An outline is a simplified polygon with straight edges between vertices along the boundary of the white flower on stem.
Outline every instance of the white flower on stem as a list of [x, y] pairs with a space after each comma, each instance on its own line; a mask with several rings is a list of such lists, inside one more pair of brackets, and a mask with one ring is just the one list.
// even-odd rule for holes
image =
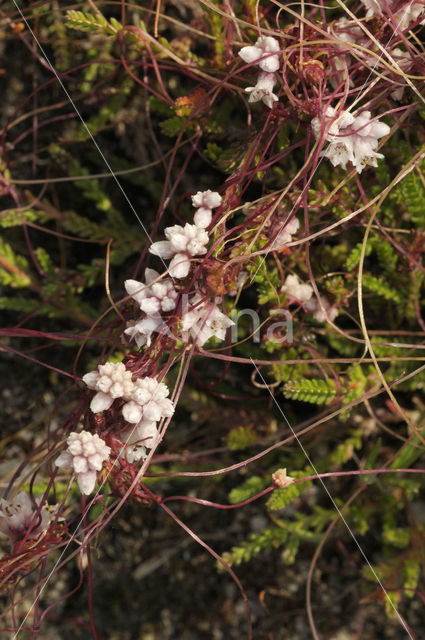
[[193, 218], [193, 220], [197, 227], [204, 229], [211, 223], [212, 217], [212, 210], [221, 205], [222, 199], [221, 195], [216, 191], [211, 191], [211, 189], [207, 189], [207, 191], [198, 191], [192, 198], [192, 204], [197, 210]]
[[126, 458], [128, 462], [132, 463], [146, 457], [146, 450], [154, 446], [158, 434], [157, 423], [154, 421], [147, 421], [143, 420], [136, 425], [125, 430], [120, 436], [120, 440], [124, 443], [125, 447], [121, 454]]
[[360, 174], [366, 165], [377, 166], [376, 160], [385, 156], [376, 152], [379, 138], [389, 134], [391, 128], [384, 123], [377, 120], [371, 120], [371, 111], [364, 111], [355, 117], [348, 111], [343, 111], [338, 114], [332, 107], [328, 107], [322, 121], [318, 116], [311, 121], [312, 130], [317, 140], [325, 133], [324, 139], [330, 142], [329, 146], [320, 155], [331, 160], [334, 167], [340, 165], [345, 169], [349, 160]]
[[298, 276], [294, 274], [295, 275], [288, 275], [285, 280], [284, 284], [280, 290], [285, 293], [289, 299], [292, 299], [302, 303], [305, 303], [311, 299], [313, 292], [313, 288], [308, 284], [304, 284], [299, 281]]
[[123, 331], [130, 341], [134, 340], [139, 348], [145, 346], [150, 347], [152, 340], [152, 333], [161, 333], [162, 329], [169, 329], [160, 316], [148, 316], [138, 321], [129, 321], [127, 324], [127, 328]]
[[59, 455], [55, 462], [57, 467], [74, 471], [76, 475], [76, 479], [81, 492], [85, 495], [89, 495], [93, 491], [96, 481], [97, 471], [101, 470], [104, 461], [108, 459], [110, 454], [111, 450], [99, 436], [83, 430], [79, 433], [75, 432], [70, 433], [67, 439], [67, 449]]
[[280, 250], [286, 247], [286, 245], [292, 241], [292, 235], [298, 231], [300, 225], [299, 220], [294, 216], [289, 222], [285, 222], [281, 224], [281, 228], [276, 236], [272, 242], [270, 246], [270, 250]]
[[195, 225], [201, 228], [204, 228], [208, 227], [212, 219], [212, 209], [221, 206], [222, 198], [218, 192], [208, 190], [204, 191], [198, 191], [192, 198], [192, 204], [197, 210], [194, 215], [194, 221]]
[[99, 366], [97, 370], [85, 374], [82, 379], [89, 388], [97, 391], [91, 402], [90, 407], [93, 412], [96, 413], [109, 409], [116, 398], [124, 398], [130, 394], [133, 389], [132, 375], [123, 363], [107, 363]]
[[145, 312], [148, 316], [154, 316], [162, 312], [167, 312], [173, 310], [176, 306], [176, 302], [178, 295], [174, 288], [172, 280], [168, 278], [160, 279], [160, 275], [157, 271], [147, 268], [145, 271], [145, 276], [146, 284], [130, 279], [125, 281], [124, 285], [127, 292], [139, 305], [141, 310]]
[[211, 209], [221, 206], [222, 198], [218, 192], [213, 191], [209, 190], [199, 191], [194, 195], [192, 197], [192, 204], [196, 209], [201, 207]]
[[22, 491], [15, 496], [12, 500], [0, 499], [0, 533], [8, 536], [11, 540], [14, 543], [27, 537], [32, 540], [39, 538], [41, 534], [46, 531], [57, 510], [57, 505], [53, 506], [45, 504], [40, 508], [39, 505], [34, 505], [26, 492]]
[[269, 73], [276, 72], [279, 68], [280, 64], [278, 52], [280, 51], [279, 43], [275, 38], [268, 36], [261, 36], [256, 41], [255, 45], [243, 47], [237, 54], [247, 63], [255, 63], [259, 65], [260, 69]]
[[339, 314], [339, 310], [335, 304], [331, 305], [327, 298], [321, 295], [320, 300], [320, 304], [317, 298], [314, 298], [306, 302], [306, 307], [316, 321], [321, 323], [326, 321], [333, 322]]
[[259, 75], [255, 86], [246, 88], [244, 92], [250, 93], [248, 101], [251, 102], [255, 102], [262, 101], [265, 105], [271, 109], [275, 101], [278, 101], [278, 97], [273, 92], [274, 85], [276, 84], [276, 74], [263, 71]]
[[174, 406], [171, 400], [167, 397], [169, 394], [169, 388], [163, 383], [158, 381], [154, 378], [148, 377], [136, 380], [133, 391], [128, 402], [124, 405], [122, 410], [123, 416], [127, 422], [134, 423], [139, 423], [141, 420], [146, 421], [157, 421], [165, 417], [171, 417], [174, 412]]
[[273, 485], [278, 488], [286, 488], [294, 483], [294, 478], [288, 475], [286, 468], [280, 468], [272, 474]]
[[153, 243], [148, 251], [153, 254], [165, 259], [172, 258], [169, 268], [170, 276], [177, 278], [183, 278], [188, 275], [190, 267], [190, 260], [192, 256], [203, 255], [207, 252], [208, 234], [204, 229], [194, 224], [186, 223], [184, 227], [177, 225], [166, 228], [164, 232], [167, 240]]
[[225, 338], [227, 328], [235, 324], [228, 316], [221, 312], [216, 302], [204, 301], [198, 293], [189, 302], [189, 309], [182, 316], [182, 332], [185, 333], [189, 332], [196, 342], [197, 346], [202, 346], [213, 336], [220, 340]]

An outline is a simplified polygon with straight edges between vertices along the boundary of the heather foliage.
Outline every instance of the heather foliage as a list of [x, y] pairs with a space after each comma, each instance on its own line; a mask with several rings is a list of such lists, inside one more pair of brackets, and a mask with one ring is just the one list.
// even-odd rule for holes
[[[76, 559], [88, 596], [87, 621], [92, 637], [98, 637], [93, 605], [92, 548], [125, 507], [156, 510], [179, 525], [237, 585], [246, 607], [245, 636], [252, 638], [250, 602], [235, 572], [237, 565], [261, 559], [284, 568], [310, 558], [305, 607], [314, 638], [318, 638], [311, 585], [320, 556], [338, 540], [341, 566], [354, 566], [359, 611], [375, 602], [412, 638], [419, 632], [408, 618], [409, 601], [425, 602], [423, 579], [424, 499], [424, 311], [425, 191], [423, 7], [421, 2], [357, 1], [301, 5], [247, 0], [126, 4], [119, 2], [9, 4], [1, 9], [3, 54], [23, 56], [22, 77], [3, 113], [0, 170], [3, 204], [0, 213], [0, 306], [5, 316], [2, 351], [17, 368], [23, 357], [37, 370], [50, 369], [53, 392], [58, 395], [46, 427], [30, 435], [31, 447], [15, 448], [16, 471], [1, 479], [0, 532], [5, 543], [0, 572], [6, 605], [1, 628], [17, 635], [23, 629], [40, 635], [52, 609], [73, 596], [75, 588], [51, 602], [40, 597], [64, 566]], [[179, 508], [237, 510], [253, 502], [262, 517], [258, 529], [216, 550], [186, 524]]]

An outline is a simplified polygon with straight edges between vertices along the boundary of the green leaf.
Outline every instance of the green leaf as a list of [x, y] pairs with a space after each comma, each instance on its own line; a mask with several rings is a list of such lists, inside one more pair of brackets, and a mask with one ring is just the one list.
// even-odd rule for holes
[[271, 484], [271, 477], [267, 475], [265, 476], [253, 476], [237, 487], [232, 490], [229, 495], [229, 499], [232, 504], [236, 504], [244, 501], [254, 496]]
[[66, 13], [67, 27], [83, 31], [102, 31], [107, 35], [116, 35], [122, 28], [122, 24], [118, 22], [115, 18], [111, 18], [109, 22], [104, 16], [99, 13], [93, 14], [76, 10], [68, 10]]
[[34, 209], [27, 209], [23, 211], [13, 210], [2, 212], [0, 216], [0, 227], [5, 228], [20, 226], [25, 222], [34, 222], [43, 223], [51, 217], [46, 212]]
[[0, 284], [7, 285], [16, 288], [28, 287], [31, 283], [31, 278], [26, 272], [29, 268], [28, 260], [22, 256], [17, 255], [13, 250], [12, 247], [0, 238]]
[[402, 194], [404, 203], [412, 217], [413, 222], [417, 223], [422, 229], [425, 222], [425, 190], [419, 176], [412, 171], [400, 182], [399, 188]]
[[386, 300], [392, 301], [397, 303], [401, 303], [403, 298], [401, 294], [395, 289], [390, 286], [386, 281], [381, 278], [378, 278], [370, 274], [364, 273], [362, 282], [365, 289], [375, 293]]
[[286, 398], [314, 404], [329, 404], [336, 397], [336, 388], [335, 381], [329, 378], [324, 380], [318, 379], [311, 379], [302, 378], [290, 380], [283, 386], [283, 393]]

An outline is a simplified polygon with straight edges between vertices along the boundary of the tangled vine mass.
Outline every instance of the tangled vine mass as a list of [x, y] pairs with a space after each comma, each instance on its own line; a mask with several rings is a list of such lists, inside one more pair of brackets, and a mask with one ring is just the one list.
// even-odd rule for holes
[[[173, 612], [172, 632], [156, 624], [147, 607], [126, 631], [116, 619], [122, 638], [326, 638], [420, 638], [425, 600], [424, 556], [425, 338], [424, 302], [425, 204], [425, 3], [414, 0], [359, 0], [282, 3], [277, 0], [153, 0], [149, 2], [12, 2], [1, 6], [1, 77], [6, 88], [1, 113], [0, 307], [4, 318], [0, 344], [5, 412], [1, 470], [0, 541], [1, 628], [5, 638], [42, 638], [61, 629], [62, 637], [115, 638], [110, 617], [99, 616], [101, 588], [95, 574], [124, 534], [144, 536], [140, 560], [146, 563], [161, 531], [180, 531], [181, 545], [197, 545], [205, 560], [185, 573], [190, 599], [211, 582], [212, 609], [232, 612], [206, 621]], [[321, 590], [321, 578], [341, 604], [334, 622]], [[230, 604], [219, 603], [215, 585], [231, 584]], [[131, 588], [147, 599], [143, 580]], [[301, 610], [304, 623], [295, 622], [291, 609]], [[289, 576], [296, 576], [299, 585], [287, 590]], [[319, 577], [321, 563], [329, 568], [328, 578]]]

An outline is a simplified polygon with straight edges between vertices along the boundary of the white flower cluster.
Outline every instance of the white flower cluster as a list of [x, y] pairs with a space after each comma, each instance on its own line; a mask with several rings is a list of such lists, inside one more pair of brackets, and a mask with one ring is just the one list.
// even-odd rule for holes
[[99, 436], [83, 430], [79, 433], [75, 432], [70, 433], [67, 439], [67, 449], [59, 455], [55, 462], [56, 466], [67, 470], [71, 470], [75, 472], [78, 485], [82, 494], [88, 495], [93, 491], [96, 481], [97, 471], [101, 470], [104, 461], [108, 459], [110, 454], [111, 450]]
[[312, 314], [314, 319], [318, 322], [323, 322], [328, 321], [333, 322], [339, 313], [338, 309], [336, 305], [331, 305], [329, 301], [323, 296], [320, 297], [320, 301], [316, 298], [312, 298], [313, 292], [312, 285], [301, 283], [297, 275], [287, 275], [281, 290], [288, 297], [290, 302], [297, 302], [303, 304], [308, 312]]
[[[149, 251], [165, 259], [172, 257], [169, 270], [173, 278], [183, 278], [189, 274], [191, 256], [206, 254], [207, 248], [208, 234], [205, 230], [211, 223], [214, 209], [221, 205], [222, 199], [218, 192], [208, 190], [197, 192], [192, 198], [192, 204], [195, 209], [194, 224], [187, 223], [184, 227], [177, 225], [164, 229], [167, 240], [154, 243]], [[133, 280], [125, 280], [126, 291], [139, 305], [145, 316], [136, 321], [130, 322], [124, 332], [130, 339], [134, 339], [139, 347], [151, 344], [151, 337], [154, 332], [166, 332], [169, 328], [161, 314], [176, 309], [178, 294], [170, 278], [163, 279], [155, 270], [146, 269], [145, 274], [146, 284]], [[226, 328], [234, 323], [218, 309], [215, 303], [203, 301], [198, 291], [189, 300], [189, 311], [183, 310], [182, 319], [183, 332], [188, 333], [195, 339], [198, 346], [202, 346], [211, 336], [224, 340]]]
[[[425, 11], [425, 6], [423, 2], [419, 0], [406, 0], [403, 4], [398, 0], [361, 0], [361, 1], [367, 9], [366, 17], [369, 18], [375, 15], [382, 16], [387, 15], [387, 8], [393, 13], [395, 20], [402, 29], [404, 29], [417, 20]], [[424, 24], [425, 20], [421, 20], [420, 25]]]
[[207, 246], [209, 239], [208, 234], [204, 229], [209, 225], [212, 216], [211, 209], [221, 205], [221, 196], [217, 193], [209, 190], [205, 192], [199, 192], [193, 197], [192, 201], [197, 210], [195, 214], [195, 224], [186, 223], [183, 228], [181, 225], [176, 225], [166, 228], [164, 231], [167, 240], [153, 243], [149, 250], [152, 254], [160, 257], [163, 259], [171, 259], [169, 267], [169, 272], [172, 277], [180, 279], [186, 277], [189, 273], [191, 257], [203, 255], [207, 252]]
[[90, 407], [94, 414], [106, 410], [110, 408], [115, 399], [129, 397], [134, 387], [131, 371], [127, 370], [123, 363], [107, 363], [99, 366], [97, 370], [85, 374], [82, 379], [90, 389], [97, 391], [91, 402]]
[[155, 315], [161, 312], [167, 312], [173, 310], [176, 306], [177, 293], [174, 288], [172, 280], [168, 278], [160, 280], [160, 275], [157, 271], [147, 268], [145, 272], [146, 285], [135, 280], [127, 279], [124, 283], [127, 292], [139, 305], [141, 310], [148, 315]]
[[128, 423], [136, 425], [127, 429], [120, 435], [120, 439], [126, 444], [126, 450], [122, 455], [126, 455], [128, 462], [134, 462], [146, 456], [146, 448], [152, 448], [158, 432], [157, 422], [163, 418], [170, 417], [174, 414], [174, 405], [168, 397], [169, 389], [165, 384], [153, 378], [145, 378], [136, 380], [134, 389], [129, 402], [123, 406], [123, 416]]
[[298, 230], [300, 225], [299, 220], [294, 216], [290, 221], [282, 224], [280, 229], [277, 235], [272, 242], [270, 246], [270, 250], [280, 250], [285, 248], [287, 244], [292, 241], [292, 237]]
[[311, 299], [313, 292], [313, 288], [308, 284], [304, 284], [300, 282], [298, 276], [294, 274], [295, 275], [288, 275], [285, 280], [284, 284], [280, 290], [290, 299], [301, 303], [305, 303]]
[[216, 302], [204, 300], [200, 294], [195, 294], [189, 302], [189, 308], [182, 316], [182, 329], [183, 333], [189, 332], [198, 346], [202, 346], [206, 342], [213, 336], [222, 341], [225, 337], [227, 328], [235, 324], [228, 316], [221, 312]]
[[171, 417], [174, 412], [174, 407], [171, 401], [167, 396], [169, 395], [169, 388], [163, 383], [158, 381], [154, 378], [148, 377], [136, 380], [132, 393], [130, 395], [130, 401], [123, 406], [123, 415], [126, 420], [131, 423], [138, 423], [143, 420], [152, 421], [158, 421], [164, 417]]
[[378, 145], [378, 139], [390, 133], [390, 127], [384, 123], [377, 120], [371, 120], [371, 111], [364, 111], [355, 116], [348, 111], [343, 111], [339, 113], [333, 107], [328, 106], [323, 118], [315, 117], [310, 124], [317, 140], [325, 133], [325, 140], [331, 143], [320, 155], [329, 158], [334, 167], [340, 165], [346, 170], [347, 162], [351, 162], [360, 174], [366, 165], [377, 167], [377, 159], [385, 157], [381, 154], [376, 152]]
[[[116, 399], [122, 399], [122, 416], [129, 425], [122, 430], [119, 437], [123, 443], [122, 455], [126, 456], [128, 462], [135, 462], [146, 455], [146, 449], [153, 447], [158, 435], [158, 421], [173, 416], [174, 406], [169, 397], [169, 388], [151, 376], [133, 380], [131, 371], [122, 363], [109, 362], [82, 376], [83, 380], [90, 389], [96, 392], [89, 406], [94, 413], [108, 410]], [[154, 243], [149, 251], [154, 254], [171, 261], [169, 271], [173, 278], [183, 278], [189, 274], [191, 256], [202, 255], [207, 252], [208, 234], [205, 229], [212, 221], [212, 210], [220, 206], [222, 198], [216, 191], [198, 191], [192, 198], [192, 203], [195, 208], [194, 224], [176, 225], [164, 229], [167, 240]], [[126, 291], [137, 303], [144, 315], [138, 320], [129, 323], [124, 333], [139, 346], [150, 345], [152, 333], [168, 330], [164, 315], [177, 308], [178, 295], [172, 279], [162, 276], [154, 269], [145, 269], [145, 283], [130, 279], [125, 281]], [[57, 466], [74, 471], [82, 493], [89, 494], [94, 488], [97, 472], [109, 456], [110, 448], [96, 435], [84, 431], [80, 433], [71, 433], [67, 441], [68, 447], [55, 462]], [[189, 300], [189, 308], [182, 310], [182, 332], [191, 335], [200, 347], [213, 336], [224, 340], [226, 329], [234, 323], [218, 308], [217, 303], [203, 299], [197, 287]]]
[[327, 298], [321, 295], [320, 301], [316, 298], [309, 300], [305, 305], [309, 312], [312, 313], [314, 319], [318, 322], [322, 323], [326, 321], [333, 322], [339, 314], [339, 310], [335, 304], [331, 305]]
[[279, 52], [280, 48], [279, 43], [275, 38], [268, 36], [262, 36], [257, 39], [255, 45], [243, 47], [237, 54], [247, 63], [257, 64], [261, 70], [258, 77], [256, 86], [248, 87], [244, 90], [251, 95], [249, 97], [249, 102], [255, 102], [262, 101], [265, 105], [271, 109], [274, 102], [279, 99], [273, 92], [274, 85], [276, 84], [276, 72], [280, 67]]
[[130, 279], [123, 282], [127, 292], [139, 305], [140, 309], [145, 313], [145, 316], [136, 321], [129, 324], [124, 332], [130, 339], [134, 339], [138, 347], [151, 344], [151, 337], [154, 332], [159, 332], [164, 325], [161, 314], [169, 312], [175, 309], [177, 302], [178, 294], [170, 278], [162, 278], [158, 272], [152, 269], [145, 269], [145, 276], [146, 284]]
[[57, 511], [57, 505], [53, 506], [45, 504], [39, 509], [39, 505], [34, 506], [28, 494], [22, 491], [12, 500], [0, 499], [0, 533], [8, 536], [11, 540], [14, 543], [27, 537], [32, 540], [39, 538], [48, 528], [50, 523]]
[[199, 227], [204, 228], [208, 227], [212, 219], [212, 209], [221, 206], [222, 199], [218, 192], [214, 192], [210, 190], [203, 191], [205, 192], [198, 191], [192, 198], [192, 205], [197, 209], [194, 215], [194, 223]]
[[[92, 411], [96, 413], [110, 408], [115, 399], [120, 398], [126, 401], [122, 408], [122, 415], [127, 422], [136, 426], [126, 430], [121, 436], [122, 440], [127, 441], [132, 446], [137, 441], [143, 441], [140, 447], [131, 448], [129, 461], [133, 461], [144, 455], [146, 448], [152, 446], [153, 438], [157, 432], [157, 422], [163, 418], [171, 417], [174, 412], [174, 405], [168, 397], [169, 389], [164, 383], [158, 382], [155, 378], [147, 377], [132, 381], [131, 373], [123, 363], [107, 363], [103, 365], [99, 365], [98, 369], [84, 375], [83, 380], [89, 388], [97, 391], [90, 405]], [[69, 455], [62, 454], [59, 466], [70, 465]], [[77, 444], [72, 451], [68, 445], [68, 454], [76, 453]], [[85, 485], [79, 482], [80, 488]], [[87, 469], [83, 469], [83, 473], [87, 473]], [[81, 432], [90, 436], [88, 432]], [[74, 471], [78, 471], [74, 464]], [[80, 434], [71, 434], [73, 437]], [[137, 454], [133, 451], [137, 450]]]

